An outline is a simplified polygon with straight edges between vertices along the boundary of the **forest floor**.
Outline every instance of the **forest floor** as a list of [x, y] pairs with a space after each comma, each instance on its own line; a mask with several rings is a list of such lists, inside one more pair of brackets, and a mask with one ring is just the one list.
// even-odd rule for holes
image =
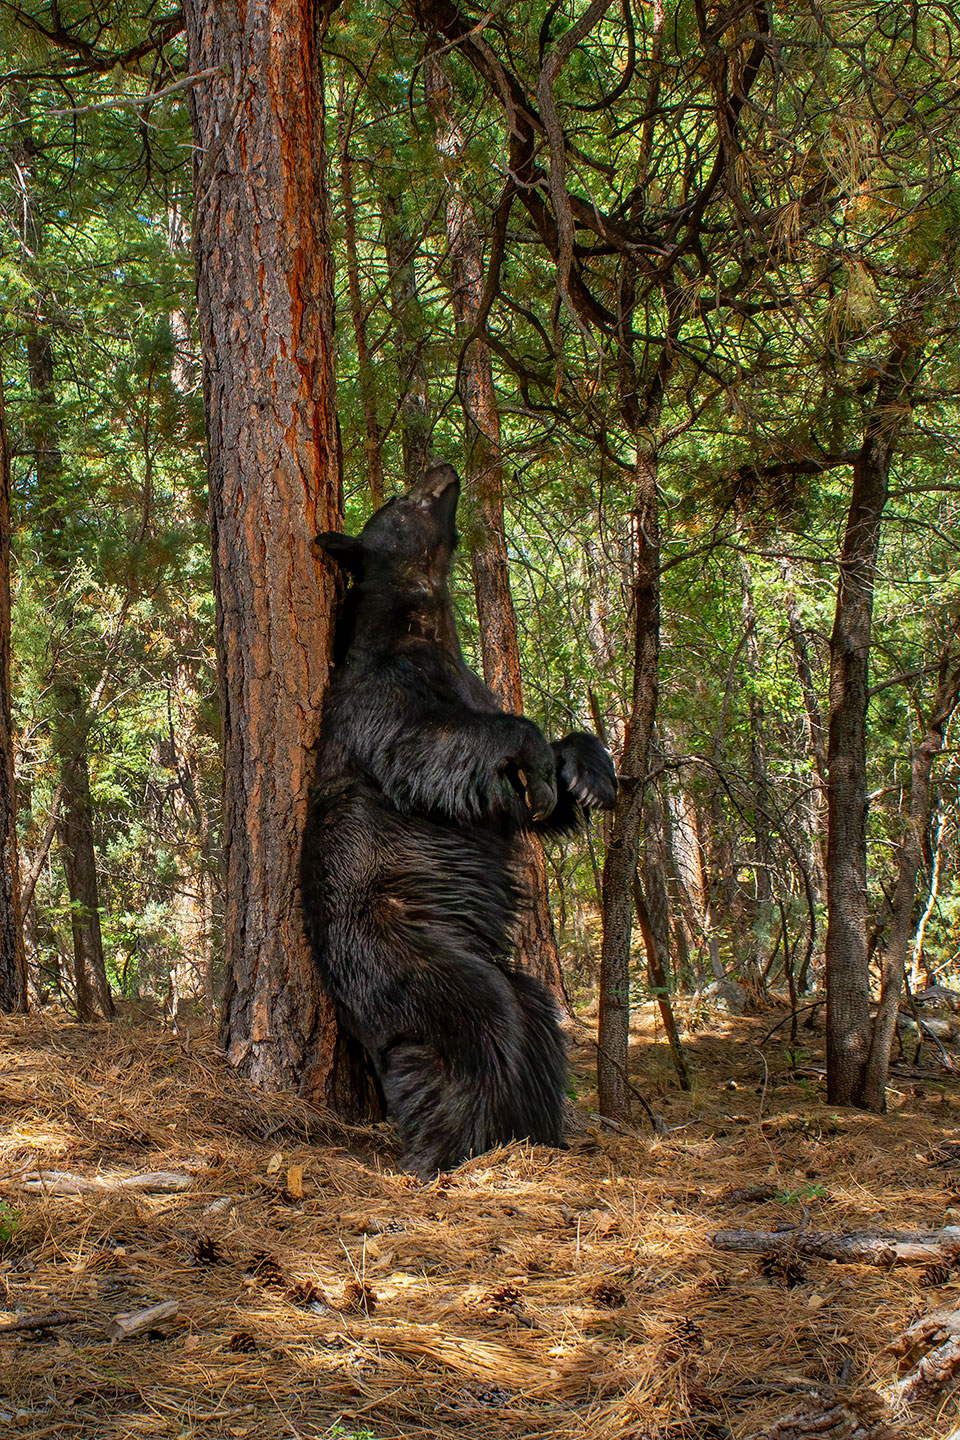
[[[667, 1129], [656, 1137], [639, 1106], [635, 1134], [595, 1127], [590, 1117], [593, 1054], [582, 1024], [573, 1051], [581, 1125], [564, 1152], [514, 1144], [423, 1187], [397, 1171], [390, 1129], [346, 1130], [293, 1097], [259, 1095], [229, 1071], [206, 1029], [177, 1035], [138, 1023], [84, 1029], [64, 1019], [0, 1017], [0, 1434], [33, 1437], [253, 1437], [258, 1440], [344, 1436], [575, 1440], [740, 1440], [814, 1435], [832, 1440], [946, 1440], [960, 1423], [960, 1389], [925, 1387], [910, 1410], [884, 1411], [899, 1365], [887, 1345], [923, 1311], [960, 1306], [960, 1277], [946, 1266], [848, 1264], [723, 1251], [711, 1244], [716, 1231], [805, 1225], [828, 1232], [937, 1230], [960, 1215], [960, 1080], [935, 1069], [893, 1079], [887, 1116], [831, 1111], [822, 1093], [820, 1034], [801, 1029], [802, 1056], [787, 1054], [784, 1029], [764, 1039], [781, 1012], [707, 1020], [684, 1037], [696, 1080], [692, 1096], [679, 1093], [651, 1010], [643, 1009], [634, 1037], [633, 1081]], [[111, 1321], [162, 1302], [175, 1302], [177, 1313], [126, 1339], [110, 1340]], [[64, 1196], [48, 1174], [43, 1192], [30, 1188], [35, 1170], [101, 1178], [102, 1188]], [[172, 1171], [190, 1188], [172, 1193], [118, 1190], [122, 1178]]]

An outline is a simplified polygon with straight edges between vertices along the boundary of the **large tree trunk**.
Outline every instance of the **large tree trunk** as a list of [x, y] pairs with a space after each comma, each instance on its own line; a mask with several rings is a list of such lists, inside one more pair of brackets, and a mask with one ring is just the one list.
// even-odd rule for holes
[[0, 1012], [17, 1012], [27, 1009], [27, 983], [25, 953], [20, 906], [18, 850], [17, 846], [15, 784], [10, 682], [11, 678], [10, 509], [10, 466], [4, 410], [3, 378], [0, 374], [0, 857], [2, 864], [0, 875]]
[[[477, 338], [462, 357], [461, 389], [467, 444], [466, 485], [474, 504], [477, 522], [469, 539], [484, 680], [507, 710], [522, 714], [524, 707], [516, 618], [510, 586], [504, 519], [501, 432], [489, 347]], [[425, 71], [426, 96], [437, 125], [437, 146], [447, 185], [446, 224], [452, 275], [452, 300], [459, 335], [468, 337], [479, 314], [484, 288], [483, 266], [474, 215], [459, 172], [466, 140], [452, 110], [453, 89], [437, 57], [428, 56]], [[539, 838], [530, 835], [524, 843], [524, 861], [531, 904], [521, 915], [519, 945], [524, 965], [543, 980], [567, 1009], [568, 1005], [550, 909], [545, 859]]]
[[869, 693], [868, 673], [875, 577], [890, 465], [903, 417], [908, 352], [899, 348], [888, 362], [854, 467], [852, 494], [841, 552], [834, 625], [830, 643], [830, 710], [828, 734], [828, 830], [827, 879], [828, 920], [825, 948], [827, 997], [826, 1059], [828, 1103], [868, 1107], [866, 1072], [871, 1041], [866, 828], [867, 811], [866, 716]]
[[253, 0], [241, 9], [188, 1], [185, 10], [191, 70], [218, 72], [191, 89], [196, 151], [194, 234], [209, 452], [210, 502], [224, 750], [225, 993], [221, 1035], [230, 1062], [265, 1089], [294, 1088], [349, 1109], [361, 1100], [349, 1065], [341, 1065], [332, 1006], [318, 993], [302, 923], [297, 876], [321, 701], [328, 677], [333, 587], [311, 545], [315, 535], [341, 523], [342, 497], [334, 397], [333, 296], [320, 43], [324, 10], [315, 2]]

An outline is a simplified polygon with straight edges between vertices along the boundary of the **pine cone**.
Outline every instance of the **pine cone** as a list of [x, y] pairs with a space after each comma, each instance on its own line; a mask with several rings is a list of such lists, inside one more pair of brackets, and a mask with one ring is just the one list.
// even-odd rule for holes
[[224, 1258], [221, 1248], [216, 1240], [204, 1235], [200, 1235], [194, 1238], [193, 1247], [193, 1261], [194, 1265], [215, 1266], [224, 1263]]
[[944, 1285], [949, 1281], [951, 1274], [951, 1266], [941, 1263], [932, 1263], [925, 1268], [919, 1278], [918, 1283], [922, 1288], [932, 1288]]
[[501, 1312], [513, 1310], [521, 1303], [521, 1295], [519, 1290], [515, 1285], [503, 1284], [490, 1290], [483, 1298], [483, 1303], [490, 1312]]
[[358, 1281], [350, 1281], [345, 1288], [344, 1297], [344, 1309], [360, 1310], [369, 1315], [373, 1313], [376, 1307], [377, 1299], [375, 1292], [367, 1285]]
[[595, 1304], [602, 1307], [613, 1309], [622, 1308], [626, 1303], [626, 1296], [623, 1290], [617, 1285], [606, 1282], [600, 1282], [595, 1287], [592, 1293], [592, 1297]]
[[251, 1256], [246, 1268], [246, 1273], [250, 1275], [256, 1275], [265, 1286], [284, 1286], [286, 1282], [281, 1268], [275, 1258], [265, 1251], [261, 1250], [256, 1252]]

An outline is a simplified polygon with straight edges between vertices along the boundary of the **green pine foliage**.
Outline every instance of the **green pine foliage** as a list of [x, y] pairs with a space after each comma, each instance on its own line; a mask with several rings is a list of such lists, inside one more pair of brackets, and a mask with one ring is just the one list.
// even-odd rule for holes
[[[692, 986], [712, 977], [711, 954], [742, 979], [783, 983], [781, 951], [818, 966], [824, 921], [816, 767], [785, 597], [795, 593], [820, 713], [827, 722], [829, 641], [852, 470], [890, 353], [906, 338], [917, 355], [910, 407], [899, 431], [877, 579], [869, 733], [871, 903], [881, 938], [909, 797], [910, 765], [958, 619], [958, 33], [944, 9], [771, 7], [777, 42], [758, 57], [733, 18], [712, 12], [708, 46], [686, 0], [657, 33], [651, 8], [632, 16], [632, 37], [614, 7], [560, 70], [553, 92], [566, 136], [569, 191], [630, 232], [629, 246], [579, 227], [574, 264], [597, 306], [594, 319], [563, 302], [556, 265], [517, 194], [503, 226], [495, 220], [511, 173], [508, 115], [466, 56], [449, 44], [443, 57], [465, 143], [457, 177], [476, 217], [485, 265], [500, 264], [486, 322], [503, 437], [508, 543], [528, 710], [554, 732], [601, 723], [615, 752], [622, 746], [632, 689], [630, 524], [637, 454], [656, 456], [661, 505], [662, 603], [660, 702], [649, 784], [668, 838], [674, 982]], [[105, 939], [112, 982], [126, 995], [162, 996], [171, 981], [209, 998], [215, 990], [219, 765], [200, 386], [189, 253], [191, 153], [186, 90], [137, 113], [123, 107], [58, 118], [50, 112], [171, 83], [186, 63], [177, 35], [141, 62], [106, 63], [143, 39], [155, 21], [119, 2], [98, 30], [84, 10], [58, 15], [96, 54], [45, 42], [43, 6], [3, 13], [4, 67], [18, 76], [5, 109], [0, 175], [3, 378], [14, 454], [16, 712], [24, 869], [39, 852], [56, 790], [53, 675], [69, 672], [90, 704], [88, 742]], [[336, 11], [325, 38], [337, 296], [338, 387], [348, 529], [369, 514], [363, 383], [350, 307], [338, 125], [344, 126], [352, 162], [359, 293], [388, 493], [401, 484], [405, 357], [414, 352], [427, 379], [432, 451], [463, 467], [462, 338], [454, 324], [444, 175], [423, 90], [424, 36], [405, 9], [383, 4]], [[937, 769], [917, 921], [937, 880], [923, 945], [930, 972], [956, 980], [960, 946], [957, 763], [950, 743]], [[555, 917], [575, 983], [594, 983], [603, 826], [553, 858]], [[489, 25], [488, 47], [534, 97], [543, 59], [586, 8], [526, 3]], [[65, 1002], [69, 906], [55, 843], [39, 877], [30, 933], [35, 968]], [[728, 98], [757, 63], [732, 150], [718, 163], [717, 66]], [[387, 246], [389, 223], [404, 237], [416, 292], [398, 310]], [[52, 397], [30, 388], [29, 337], [48, 332], [55, 356]], [[36, 438], [45, 434], [61, 453], [51, 537], [49, 489], [37, 480]], [[469, 660], [478, 654], [467, 557], [458, 570], [460, 612]], [[658, 376], [663, 394], [638, 423], [630, 405]], [[702, 194], [702, 225], [686, 247], [672, 248]], [[542, 133], [535, 144], [544, 204], [550, 156]], [[23, 115], [29, 115], [35, 153], [24, 164]], [[465, 551], [478, 522], [465, 514]]]

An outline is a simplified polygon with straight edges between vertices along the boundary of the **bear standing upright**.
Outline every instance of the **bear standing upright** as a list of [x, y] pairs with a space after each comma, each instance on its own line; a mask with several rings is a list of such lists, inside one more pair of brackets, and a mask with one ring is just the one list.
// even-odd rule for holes
[[453, 466], [438, 462], [407, 492], [383, 505], [355, 538], [331, 532], [317, 541], [352, 580], [338, 620], [334, 676], [323, 710], [316, 776], [311, 792], [302, 859], [302, 905], [317, 971], [343, 1025], [369, 1054], [402, 1145], [401, 1164], [425, 1179], [499, 1143], [523, 1136], [547, 1145], [560, 1143], [566, 1074], [564, 1043], [552, 997], [540, 982], [513, 964], [514, 934], [522, 896], [518, 881], [518, 835], [525, 829], [572, 829], [585, 808], [613, 806], [617, 781], [609, 755], [593, 735], [577, 732], [551, 745], [532, 721], [504, 711], [462, 658], [448, 585], [460, 484]]

